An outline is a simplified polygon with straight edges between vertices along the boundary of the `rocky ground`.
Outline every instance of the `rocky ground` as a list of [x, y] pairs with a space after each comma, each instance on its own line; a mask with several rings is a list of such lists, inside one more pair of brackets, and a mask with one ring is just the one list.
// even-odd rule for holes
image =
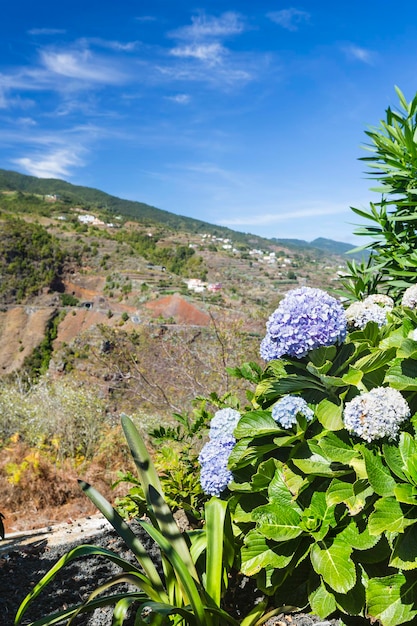
[[[27, 533], [17, 533], [6, 537], [0, 544], [0, 610], [3, 626], [13, 626], [15, 614], [24, 597], [59, 558], [70, 549], [82, 543], [88, 543], [109, 549], [126, 559], [133, 560], [133, 556], [104, 519], [100, 516], [92, 516], [75, 522], [71, 522]], [[62, 572], [58, 574], [51, 586], [34, 601], [33, 608], [26, 613], [22, 624], [29, 624], [33, 621], [62, 608], [77, 603], [88, 595], [99, 583], [104, 581], [119, 570], [101, 557], [88, 557], [69, 563]], [[320, 620], [317, 616], [301, 614], [281, 614], [267, 621], [264, 626], [339, 626], [339, 620]], [[112, 626], [112, 609], [97, 609], [92, 615], [78, 616], [72, 626]], [[232, 599], [236, 607], [242, 606], [249, 593], [257, 593], [252, 589], [248, 589], [251, 583], [246, 580], [241, 582]], [[141, 534], [141, 540], [156, 561], [159, 554], [138, 525], [134, 525], [134, 531]], [[126, 621], [126, 626], [133, 626], [134, 614]]]

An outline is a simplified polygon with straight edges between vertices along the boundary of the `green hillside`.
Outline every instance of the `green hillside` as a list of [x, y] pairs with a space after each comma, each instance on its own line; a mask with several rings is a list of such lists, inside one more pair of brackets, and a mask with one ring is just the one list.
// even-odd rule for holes
[[79, 186], [57, 179], [38, 178], [11, 171], [0, 169], [0, 191], [15, 191], [43, 196], [52, 195], [58, 195], [60, 202], [70, 205], [81, 205], [86, 209], [103, 211], [110, 215], [120, 215], [126, 218], [152, 224], [161, 224], [173, 230], [184, 231], [194, 233], [208, 233], [227, 238], [232, 238], [236, 242], [245, 243], [249, 245], [267, 245], [270, 240], [254, 235], [236, 232], [228, 228], [211, 224], [204, 221], [175, 214], [141, 202], [122, 199], [93, 188]]

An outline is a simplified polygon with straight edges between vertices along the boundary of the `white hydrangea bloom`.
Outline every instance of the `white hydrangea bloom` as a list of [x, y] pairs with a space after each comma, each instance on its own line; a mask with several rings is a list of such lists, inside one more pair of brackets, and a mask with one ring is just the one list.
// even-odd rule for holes
[[363, 329], [369, 321], [373, 321], [377, 323], [380, 328], [387, 323], [387, 314], [391, 309], [372, 302], [359, 301], [352, 304], [346, 309], [346, 317], [349, 328]]
[[395, 389], [379, 387], [371, 390], [356, 397], [345, 405], [343, 416], [344, 425], [347, 430], [369, 442], [378, 439], [386, 437], [391, 440], [396, 439], [402, 422], [409, 418], [411, 413], [408, 404], [399, 391]]
[[417, 309], [417, 285], [413, 285], [408, 288], [405, 291], [402, 298], [401, 305], [413, 309]]
[[391, 309], [394, 307], [394, 300], [390, 296], [383, 294], [373, 294], [366, 297], [363, 301], [366, 305], [377, 304], [386, 308]]

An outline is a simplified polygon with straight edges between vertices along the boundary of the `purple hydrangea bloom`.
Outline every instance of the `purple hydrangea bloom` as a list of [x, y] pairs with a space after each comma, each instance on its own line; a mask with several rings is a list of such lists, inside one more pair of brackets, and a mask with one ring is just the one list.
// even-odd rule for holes
[[296, 424], [296, 418], [299, 413], [303, 415], [309, 422], [314, 418], [314, 413], [305, 400], [299, 396], [287, 395], [280, 399], [272, 408], [272, 418], [284, 428], [289, 428]]
[[327, 346], [343, 342], [346, 336], [346, 328], [347, 324], [344, 310], [340, 302], [322, 290], [308, 287], [301, 287], [288, 292], [278, 307], [270, 317], [267, 323], [267, 333], [261, 344], [260, 353], [262, 358], [267, 361], [286, 355], [301, 358], [313, 349], [323, 346]]
[[210, 429], [209, 436], [211, 440], [232, 437], [235, 428], [241, 416], [238, 411], [231, 408], [224, 408], [216, 412], [210, 423]]
[[235, 440], [232, 436], [228, 438], [211, 440], [206, 443], [201, 451], [198, 459], [201, 466], [200, 481], [203, 491], [207, 494], [219, 497], [231, 481], [233, 476], [227, 465], [230, 454], [235, 444]]
[[410, 410], [406, 401], [397, 389], [379, 387], [355, 397], [345, 405], [343, 417], [344, 424], [346, 429], [368, 442], [385, 437], [392, 440], [397, 437], [402, 422], [411, 416]]

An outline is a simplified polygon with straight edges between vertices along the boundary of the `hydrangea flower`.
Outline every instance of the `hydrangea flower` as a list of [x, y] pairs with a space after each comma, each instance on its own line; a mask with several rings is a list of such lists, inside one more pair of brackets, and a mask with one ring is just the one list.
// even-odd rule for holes
[[385, 437], [392, 440], [397, 437], [402, 422], [410, 417], [410, 410], [406, 401], [397, 389], [379, 387], [371, 390], [356, 397], [345, 405], [343, 417], [344, 424], [346, 429], [368, 442]]
[[209, 436], [211, 440], [232, 437], [235, 428], [241, 416], [238, 411], [230, 408], [224, 408], [216, 412], [210, 423], [210, 429]]
[[348, 325], [350, 328], [363, 329], [369, 321], [377, 322], [379, 328], [387, 323], [387, 314], [391, 309], [392, 307], [381, 306], [375, 302], [363, 300], [365, 301], [353, 302], [346, 310], [346, 316]]
[[343, 307], [336, 299], [322, 290], [308, 287], [301, 287], [288, 292], [278, 307], [270, 317], [267, 323], [267, 333], [261, 344], [260, 351], [261, 357], [267, 361], [286, 355], [302, 358], [310, 351], [321, 346], [327, 346], [343, 342], [346, 336], [346, 319]]
[[394, 308], [394, 300], [390, 296], [383, 294], [373, 294], [366, 297], [363, 301], [366, 305], [373, 304], [377, 304], [383, 307], [390, 309]]
[[417, 307], [417, 285], [413, 285], [408, 288], [405, 291], [403, 295], [402, 300], [401, 302], [402, 306], [408, 307], [412, 309], [416, 309]]
[[314, 418], [314, 413], [305, 400], [299, 396], [287, 395], [280, 399], [272, 408], [272, 418], [284, 428], [289, 428], [296, 424], [296, 420], [297, 414], [301, 413], [309, 422]]
[[224, 490], [231, 481], [233, 476], [227, 465], [230, 454], [235, 444], [235, 440], [232, 436], [228, 438], [209, 440], [202, 449], [198, 458], [201, 466], [200, 481], [203, 491], [207, 494], [219, 497]]

